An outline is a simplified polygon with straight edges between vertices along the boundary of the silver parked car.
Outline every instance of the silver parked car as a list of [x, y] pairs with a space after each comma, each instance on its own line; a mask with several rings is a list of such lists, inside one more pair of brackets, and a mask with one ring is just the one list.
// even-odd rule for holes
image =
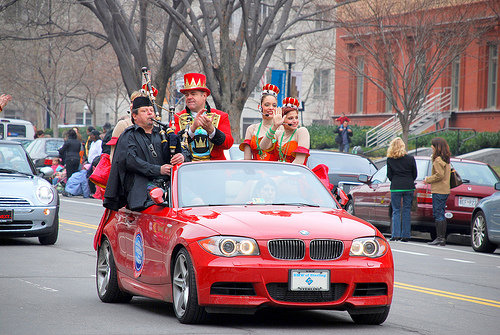
[[[500, 246], [500, 192], [497, 192], [480, 200], [474, 209], [471, 224], [471, 244], [474, 250], [480, 252], [486, 252], [491, 253], [495, 251], [498, 246]], [[500, 181], [495, 184], [495, 190], [500, 191]]]
[[0, 140], [0, 237], [37, 237], [42, 245], [52, 245], [57, 241], [59, 226], [59, 195], [49, 182], [45, 180], [43, 176], [50, 177], [53, 173], [52, 168], [48, 167], [41, 168], [40, 177], [32, 161], [21, 144], [17, 142]]

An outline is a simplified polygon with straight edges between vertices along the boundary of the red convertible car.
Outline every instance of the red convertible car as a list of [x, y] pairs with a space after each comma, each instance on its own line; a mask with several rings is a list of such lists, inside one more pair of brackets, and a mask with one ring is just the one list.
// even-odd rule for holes
[[183, 164], [173, 169], [170, 188], [164, 192], [154, 188], [150, 193], [157, 203], [141, 212], [134, 212], [123, 208], [116, 212], [108, 210], [104, 215], [95, 238], [97, 253], [96, 280], [98, 295], [103, 302], [127, 302], [135, 295], [172, 302], [175, 314], [181, 323], [200, 323], [211, 313], [248, 313], [267, 307], [344, 310], [349, 313], [354, 322], [364, 324], [382, 324], [388, 316], [393, 294], [394, 268], [392, 254], [388, 243], [381, 233], [370, 224], [351, 215], [343, 210], [317, 176], [307, 167], [288, 163], [243, 161], [210, 161]]

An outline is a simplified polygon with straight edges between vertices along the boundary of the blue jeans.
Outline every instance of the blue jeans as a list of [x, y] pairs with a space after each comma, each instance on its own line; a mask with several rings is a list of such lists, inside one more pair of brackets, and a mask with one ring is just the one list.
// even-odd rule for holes
[[445, 216], [445, 212], [446, 202], [448, 198], [449, 194], [444, 194], [432, 193], [432, 204], [433, 214], [435, 221], [444, 221], [446, 220]]
[[340, 152], [344, 152], [349, 153], [349, 151], [350, 143], [345, 143], [347, 144], [340, 144]]
[[411, 209], [413, 197], [413, 191], [405, 191], [403, 192], [391, 192], [392, 220], [392, 233], [391, 237], [398, 238], [411, 238]]

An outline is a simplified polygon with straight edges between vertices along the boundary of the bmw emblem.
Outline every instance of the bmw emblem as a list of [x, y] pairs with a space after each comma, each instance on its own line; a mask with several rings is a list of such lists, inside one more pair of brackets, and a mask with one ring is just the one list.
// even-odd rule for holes
[[307, 230], [301, 230], [299, 233], [302, 235], [306, 236], [310, 234]]

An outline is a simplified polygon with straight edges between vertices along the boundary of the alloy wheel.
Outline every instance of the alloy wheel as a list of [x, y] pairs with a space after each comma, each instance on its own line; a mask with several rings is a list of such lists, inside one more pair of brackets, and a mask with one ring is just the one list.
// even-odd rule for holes
[[97, 282], [99, 294], [102, 296], [104, 296], [109, 287], [110, 275], [110, 260], [111, 254], [109, 241], [105, 240], [102, 245], [99, 251], [98, 261], [97, 268]]
[[481, 215], [476, 215], [473, 225], [472, 230], [472, 242], [474, 245], [474, 247], [478, 248], [482, 246], [485, 238], [485, 231], [486, 227], [484, 217]]
[[186, 312], [189, 296], [189, 276], [188, 263], [185, 255], [181, 253], [177, 258], [174, 269], [173, 276], [173, 298], [174, 308], [176, 312], [177, 316], [182, 317]]

